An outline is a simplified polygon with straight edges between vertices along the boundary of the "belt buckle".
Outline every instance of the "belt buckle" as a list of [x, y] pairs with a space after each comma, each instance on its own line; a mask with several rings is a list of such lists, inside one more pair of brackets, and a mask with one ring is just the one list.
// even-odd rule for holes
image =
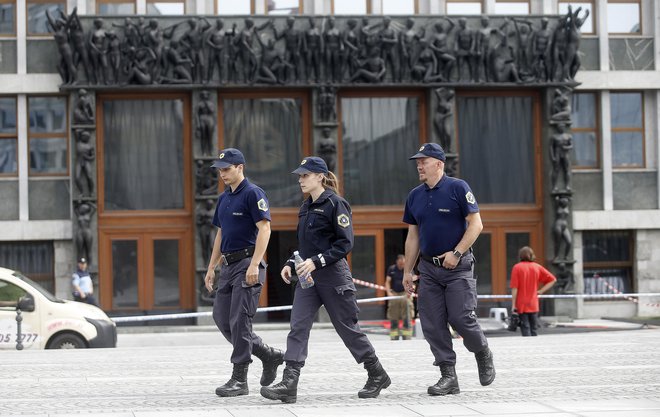
[[442, 267], [442, 266], [444, 258], [445, 257], [433, 256], [432, 259], [433, 264], [438, 267]]
[[228, 266], [229, 264], [225, 255], [222, 255], [221, 257], [222, 263], [224, 266]]

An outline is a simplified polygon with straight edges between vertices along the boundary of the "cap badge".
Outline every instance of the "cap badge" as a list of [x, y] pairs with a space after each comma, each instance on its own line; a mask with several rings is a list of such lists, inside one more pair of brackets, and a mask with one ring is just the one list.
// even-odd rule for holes
[[221, 153], [218, 158], [221, 159], [223, 159], [225, 155], [225, 153]]
[[424, 150], [424, 146], [421, 146], [419, 150], [420, 152]]
[[307, 160], [308, 159], [304, 159], [301, 161], [301, 165], [302, 165], [306, 164]]

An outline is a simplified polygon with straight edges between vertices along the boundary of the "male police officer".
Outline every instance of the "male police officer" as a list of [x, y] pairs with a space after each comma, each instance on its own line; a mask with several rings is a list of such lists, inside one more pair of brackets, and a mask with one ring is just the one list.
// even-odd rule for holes
[[248, 394], [247, 373], [252, 353], [263, 362], [263, 371], [260, 382], [262, 386], [270, 385], [276, 377], [277, 368], [283, 361], [283, 352], [267, 346], [252, 330], [252, 318], [256, 311], [260, 294], [265, 278], [265, 265], [262, 260], [266, 250], [270, 235], [270, 214], [267, 198], [263, 190], [246, 179], [243, 173], [245, 161], [243, 154], [238, 149], [228, 148], [222, 151], [212, 167], [218, 168], [219, 174], [227, 189], [219, 197], [213, 221], [218, 228], [205, 280], [206, 288], [212, 291], [215, 278], [215, 268], [222, 261], [213, 312], [213, 318], [223, 335], [233, 346], [231, 361], [233, 365], [233, 373], [228, 382], [216, 389], [216, 395], [223, 397], [230, 397]]
[[414, 264], [419, 255], [421, 259], [419, 264], [420, 280], [418, 307], [424, 335], [429, 343], [435, 359], [434, 365], [439, 366], [442, 376], [436, 384], [427, 388], [430, 395], [458, 394], [460, 391], [455, 371], [456, 356], [452, 346], [452, 339], [447, 324], [451, 325], [463, 338], [464, 344], [468, 350], [474, 353], [477, 361], [480, 383], [485, 386], [491, 384], [495, 377], [493, 358], [486, 339], [476, 319], [475, 311], [477, 302], [476, 281], [473, 277], [474, 258], [471, 252], [471, 247], [483, 228], [476, 200], [468, 184], [464, 181], [444, 175], [445, 154], [442, 148], [434, 143], [425, 143], [411, 159], [415, 159], [421, 184], [410, 192], [407, 199], [403, 219], [409, 226], [405, 247], [406, 264], [403, 284], [408, 292], [413, 292], [412, 273]]

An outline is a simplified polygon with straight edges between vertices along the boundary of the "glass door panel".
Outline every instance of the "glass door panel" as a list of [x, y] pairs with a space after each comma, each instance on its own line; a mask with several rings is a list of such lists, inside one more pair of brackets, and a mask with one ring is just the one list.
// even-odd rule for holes
[[474, 275], [477, 280], [477, 290], [478, 294], [492, 294], [493, 285], [492, 284], [493, 279], [492, 250], [492, 233], [482, 233], [473, 245], [473, 254], [475, 258], [475, 266]]
[[[365, 231], [355, 231], [354, 246], [349, 258], [353, 277], [357, 279], [378, 285], [384, 285], [385, 266], [384, 253], [384, 235], [382, 230], [369, 230]], [[385, 302], [379, 302], [377, 303], [368, 303], [360, 304], [360, 311], [359, 318], [363, 320], [384, 319], [385, 315]], [[363, 285], [356, 284], [356, 299], [363, 299], [384, 296], [385, 292], [374, 288], [370, 288]]]
[[137, 308], [139, 305], [139, 301], [138, 240], [112, 240], [111, 244], [112, 258], [112, 309], [115, 310], [127, 308]]
[[154, 306], [159, 307], [178, 307], [180, 303], [180, 296], [179, 275], [180, 271], [179, 254], [179, 240], [163, 240], [159, 239], [153, 241], [153, 270]]

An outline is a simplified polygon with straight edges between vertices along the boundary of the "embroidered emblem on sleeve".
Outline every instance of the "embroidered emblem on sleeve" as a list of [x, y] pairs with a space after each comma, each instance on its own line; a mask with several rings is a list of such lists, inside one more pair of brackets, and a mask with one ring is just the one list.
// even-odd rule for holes
[[465, 196], [466, 197], [466, 201], [470, 204], [475, 204], [476, 202], [475, 198], [472, 192], [468, 191]]
[[261, 198], [257, 203], [258, 208], [263, 211], [268, 211], [268, 205], [264, 198]]
[[341, 214], [337, 217], [338, 225], [344, 228], [348, 227], [350, 225], [350, 221], [348, 216], [345, 214]]

